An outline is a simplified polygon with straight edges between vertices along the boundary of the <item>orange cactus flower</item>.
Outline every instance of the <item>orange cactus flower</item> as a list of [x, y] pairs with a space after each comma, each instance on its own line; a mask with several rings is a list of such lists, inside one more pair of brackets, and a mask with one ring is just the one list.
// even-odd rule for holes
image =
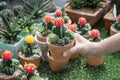
[[57, 27], [59, 27], [63, 26], [64, 22], [64, 19], [60, 17], [58, 19], [57, 17], [54, 21], [54, 25]]
[[68, 29], [74, 32], [76, 31], [76, 26], [72, 24], [73, 25], [68, 25]]
[[52, 21], [52, 20], [51, 16], [47, 15], [44, 17], [44, 21], [47, 23], [53, 22]]
[[78, 24], [82, 26], [86, 24], [87, 23], [86, 18], [82, 17], [80, 17], [78, 21]]
[[25, 64], [25, 69], [28, 74], [33, 74], [36, 68], [36, 66], [34, 64], [30, 63], [29, 64]]
[[94, 38], [96, 38], [100, 36], [100, 34], [99, 30], [95, 29], [93, 29], [90, 34], [92, 34], [90, 35]]
[[3, 60], [8, 61], [6, 60], [11, 60], [13, 55], [11, 51], [5, 50], [2, 54], [2, 56]]
[[27, 35], [25, 39], [26, 43], [31, 44], [35, 41], [34, 37], [32, 35], [28, 35], [28, 37]]

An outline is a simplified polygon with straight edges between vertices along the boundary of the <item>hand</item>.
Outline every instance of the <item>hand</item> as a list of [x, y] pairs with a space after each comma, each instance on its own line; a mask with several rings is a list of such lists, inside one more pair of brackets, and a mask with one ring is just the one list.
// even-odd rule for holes
[[75, 46], [67, 51], [65, 52], [64, 52], [63, 56], [67, 57], [65, 56], [71, 56], [73, 54], [77, 53], [86, 57], [86, 56], [93, 57], [91, 56], [96, 56], [96, 54], [95, 54], [97, 49], [95, 48], [98, 48], [96, 44], [98, 43], [91, 42], [80, 35], [76, 33], [75, 34]]

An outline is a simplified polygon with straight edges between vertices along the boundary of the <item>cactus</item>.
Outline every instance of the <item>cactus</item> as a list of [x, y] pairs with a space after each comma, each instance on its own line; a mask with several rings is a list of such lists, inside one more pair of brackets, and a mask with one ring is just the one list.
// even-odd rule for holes
[[53, 44], [55, 44], [59, 38], [58, 35], [54, 34], [51, 34], [49, 37], [49, 41]]
[[2, 65], [0, 65], [1, 69], [0, 72], [5, 73], [7, 75], [13, 75], [13, 74], [17, 69], [18, 64], [19, 66], [19, 61], [14, 59], [6, 61], [3, 60], [2, 63], [1, 61]]

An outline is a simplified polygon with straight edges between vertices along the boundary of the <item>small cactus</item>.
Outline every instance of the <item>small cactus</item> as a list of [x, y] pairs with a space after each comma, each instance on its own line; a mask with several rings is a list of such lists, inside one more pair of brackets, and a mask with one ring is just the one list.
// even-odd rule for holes
[[51, 34], [49, 37], [49, 41], [53, 44], [55, 44], [59, 38], [58, 35], [54, 34]]

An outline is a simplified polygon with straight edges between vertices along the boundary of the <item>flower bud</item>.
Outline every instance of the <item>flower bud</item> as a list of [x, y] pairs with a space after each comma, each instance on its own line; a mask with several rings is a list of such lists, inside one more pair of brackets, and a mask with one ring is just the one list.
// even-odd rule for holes
[[94, 38], [98, 38], [100, 35], [100, 34], [99, 30], [95, 29], [93, 29], [90, 34], [92, 34], [90, 35]]
[[62, 11], [58, 9], [57, 11], [56, 9], [55, 15], [58, 17], [62, 16]]
[[32, 35], [28, 35], [28, 37], [27, 35], [25, 39], [26, 43], [32, 44], [35, 40], [33, 36]]
[[47, 23], [53, 22], [52, 21], [52, 20], [51, 16], [47, 15], [44, 17], [44, 21]]
[[120, 15], [118, 15], [118, 19], [120, 22]]
[[30, 63], [29, 64], [25, 64], [25, 69], [28, 74], [33, 74], [36, 68], [36, 66], [34, 64]]
[[8, 61], [6, 60], [11, 60], [13, 55], [11, 51], [6, 50], [2, 53], [2, 57], [4, 61], [5, 60]]
[[63, 26], [64, 22], [64, 19], [60, 17], [58, 19], [57, 17], [54, 21], [54, 25], [57, 27], [59, 27]]
[[78, 21], [78, 24], [82, 26], [86, 24], [87, 23], [86, 18], [82, 17], [80, 17]]
[[74, 25], [68, 25], [68, 29], [74, 32], [76, 31], [76, 26]]

